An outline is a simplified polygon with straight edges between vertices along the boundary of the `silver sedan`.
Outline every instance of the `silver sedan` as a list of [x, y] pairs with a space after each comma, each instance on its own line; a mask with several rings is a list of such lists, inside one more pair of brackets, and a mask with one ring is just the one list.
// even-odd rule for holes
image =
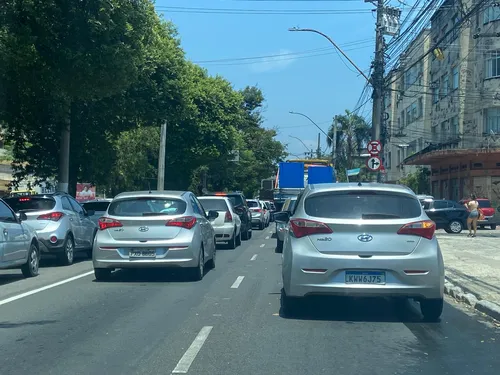
[[353, 184], [338, 183], [334, 184], [309, 185], [298, 198], [293, 216], [288, 220], [289, 212], [276, 213], [276, 220], [289, 221], [288, 231], [285, 235], [282, 262], [283, 289], [282, 294], [282, 307], [285, 312], [293, 311], [302, 298], [311, 295], [336, 295], [370, 297], [394, 297], [418, 299], [424, 317], [430, 320], [439, 319], [443, 309], [444, 275], [443, 258], [435, 234], [436, 224], [428, 218], [414, 193], [408, 187], [385, 184]]
[[219, 215], [216, 211], [209, 211], [208, 216], [193, 193], [184, 191], [125, 192], [116, 196], [110, 204], [104, 217], [99, 218], [99, 229], [93, 246], [93, 262], [96, 280], [108, 279], [112, 270], [119, 268], [175, 267], [186, 269], [194, 280], [201, 280], [204, 275], [205, 263], [211, 268], [215, 267], [216, 251], [214, 230], [210, 222]]

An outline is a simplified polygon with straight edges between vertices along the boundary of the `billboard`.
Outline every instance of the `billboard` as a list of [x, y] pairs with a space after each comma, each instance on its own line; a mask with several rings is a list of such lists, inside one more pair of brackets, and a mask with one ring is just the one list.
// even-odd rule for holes
[[96, 190], [95, 186], [94, 186], [89, 183], [77, 183], [76, 194], [76, 200], [79, 202], [84, 202], [88, 201], [93, 200], [96, 198]]

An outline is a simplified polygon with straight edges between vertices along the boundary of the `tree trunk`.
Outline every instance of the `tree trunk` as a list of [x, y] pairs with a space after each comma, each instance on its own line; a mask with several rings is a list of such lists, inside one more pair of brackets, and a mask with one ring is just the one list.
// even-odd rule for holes
[[70, 139], [71, 117], [71, 105], [68, 105], [67, 111], [61, 131], [61, 139], [59, 155], [58, 187], [58, 191], [68, 192], [69, 182], [69, 170], [70, 148]]

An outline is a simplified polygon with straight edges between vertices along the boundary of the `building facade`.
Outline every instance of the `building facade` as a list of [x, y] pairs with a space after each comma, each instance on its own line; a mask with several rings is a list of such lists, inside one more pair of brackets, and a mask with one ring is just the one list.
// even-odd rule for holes
[[500, 204], [500, 39], [494, 34], [500, 32], [500, 8], [492, 6], [481, 6], [467, 21], [463, 22], [464, 13], [478, 5], [478, 0], [461, 2], [453, 0], [448, 0], [436, 11], [431, 20], [430, 36], [433, 53], [429, 54], [430, 66], [428, 91], [431, 101], [429, 114], [430, 122], [430, 133], [426, 148], [406, 157], [404, 165], [429, 165], [431, 172], [431, 193], [434, 197], [459, 200], [468, 196], [472, 193], [492, 200], [494, 204]]

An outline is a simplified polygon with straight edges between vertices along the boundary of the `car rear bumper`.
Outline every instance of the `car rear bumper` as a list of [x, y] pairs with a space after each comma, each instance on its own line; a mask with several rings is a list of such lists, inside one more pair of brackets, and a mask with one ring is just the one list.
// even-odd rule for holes
[[489, 225], [496, 224], [495, 216], [485, 216], [485, 219], [483, 220], [478, 221], [478, 225]]
[[217, 243], [230, 241], [233, 239], [235, 232], [235, 228], [233, 224], [228, 224], [230, 225], [219, 226], [219, 227], [215, 226], [213, 227], [214, 229], [216, 241]]
[[[287, 255], [284, 255], [283, 270], [283, 283], [286, 294], [292, 297], [303, 297], [311, 295], [327, 295], [369, 297], [404, 297], [422, 299], [442, 298], [444, 293], [444, 267], [440, 251], [429, 249], [426, 253], [419, 250], [419, 255], [413, 253], [406, 256], [390, 257], [383, 256], [367, 258], [361, 258], [357, 256], [340, 256], [319, 254], [311, 256], [293, 253], [293, 259], [286, 259]], [[385, 285], [369, 284], [346, 284], [346, 271], [366, 271], [385, 271]], [[416, 270], [426, 270], [425, 274], [408, 274], [404, 272]], [[324, 273], [315, 273], [307, 270], [321, 270], [326, 269]]]

